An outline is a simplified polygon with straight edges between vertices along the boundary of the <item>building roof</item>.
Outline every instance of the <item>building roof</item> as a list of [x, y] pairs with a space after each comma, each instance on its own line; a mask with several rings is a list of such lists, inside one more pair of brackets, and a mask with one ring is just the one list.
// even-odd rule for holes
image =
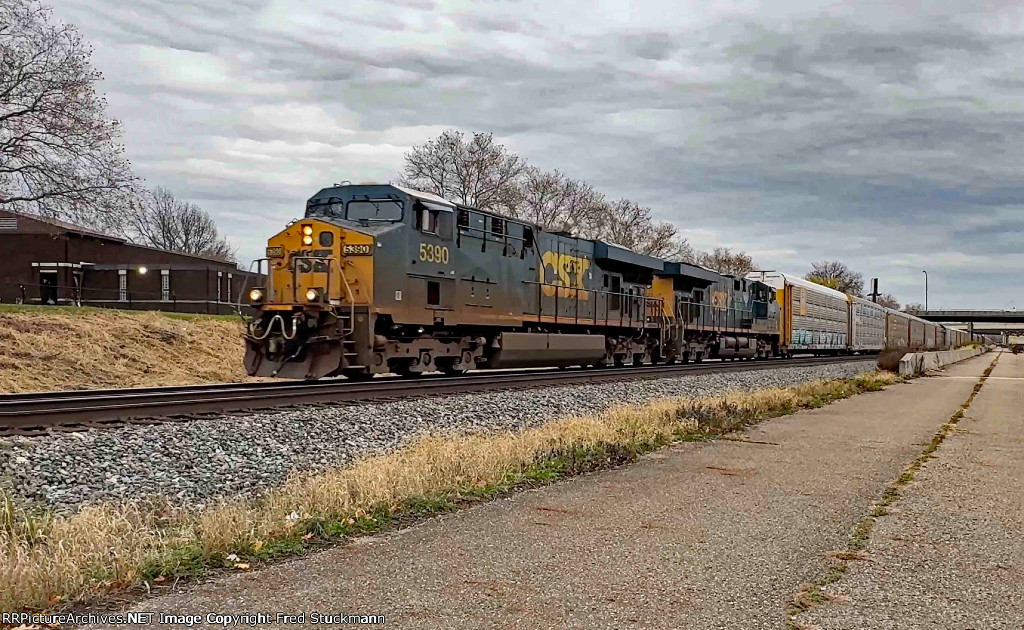
[[167, 253], [225, 265], [233, 265], [237, 267], [237, 263], [212, 257], [160, 248], [132, 242], [126, 238], [86, 228], [63, 220], [5, 209], [0, 209], [2, 212], [53, 226], [66, 233], [76, 234], [109, 241], [135, 248]]
[[54, 218], [33, 214], [10, 210], [5, 208], [2, 211], [15, 216], [22, 217], [56, 227], [63, 231], [126, 244], [127, 240], [121, 237], [98, 231]]

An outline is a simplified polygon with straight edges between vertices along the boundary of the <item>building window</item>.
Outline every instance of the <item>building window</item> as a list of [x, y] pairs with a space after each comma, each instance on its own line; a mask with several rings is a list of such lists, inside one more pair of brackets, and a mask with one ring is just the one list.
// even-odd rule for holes
[[165, 301], [170, 301], [170, 289], [169, 270], [161, 270], [161, 300], [167, 302]]
[[233, 296], [232, 287], [232, 282], [233, 276], [230, 272], [227, 276], [227, 298], [230, 303], [235, 301]]
[[223, 272], [218, 271], [217, 276], [216, 298], [217, 302], [222, 302], [222, 280]]
[[128, 297], [127, 288], [127, 270], [118, 270], [119, 276], [118, 280], [119, 286], [119, 295], [118, 299], [123, 302], [127, 301]]

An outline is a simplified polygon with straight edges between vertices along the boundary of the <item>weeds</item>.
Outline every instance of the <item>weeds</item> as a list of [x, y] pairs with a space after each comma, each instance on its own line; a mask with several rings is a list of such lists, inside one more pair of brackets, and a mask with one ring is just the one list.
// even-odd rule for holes
[[5, 497], [0, 506], [0, 610], [45, 608], [93, 599], [109, 592], [173, 578], [192, 578], [222, 567], [244, 569], [254, 563], [302, 553], [309, 545], [377, 532], [401, 522], [445, 512], [521, 488], [544, 484], [572, 475], [631, 462], [643, 454], [673, 442], [706, 439], [769, 418], [825, 404], [863, 391], [875, 391], [900, 379], [888, 373], [872, 373], [845, 380], [812, 382], [785, 388], [707, 398], [665, 400], [641, 407], [619, 407], [596, 416], [561, 419], [524, 432], [479, 435], [427, 436], [394, 453], [366, 458], [343, 467], [314, 475], [297, 476], [253, 502], [234, 498], [198, 512], [166, 505], [104, 505], [86, 508], [74, 515], [26, 517]]

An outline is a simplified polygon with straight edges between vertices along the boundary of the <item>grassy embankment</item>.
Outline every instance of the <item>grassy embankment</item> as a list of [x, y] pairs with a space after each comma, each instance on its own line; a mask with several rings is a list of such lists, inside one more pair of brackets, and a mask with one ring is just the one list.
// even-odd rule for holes
[[242, 365], [244, 350], [241, 321], [237, 316], [216, 316], [84, 308], [0, 305], [0, 392], [13, 393], [32, 391], [175, 385], [241, 381], [247, 379]]
[[55, 608], [92, 599], [114, 591], [158, 584], [179, 577], [196, 577], [216, 568], [244, 569], [278, 557], [299, 554], [309, 547], [379, 530], [526, 487], [536, 486], [579, 473], [627, 463], [645, 453], [674, 442], [705, 439], [770, 418], [814, 407], [898, 381], [898, 377], [885, 373], [871, 373], [844, 380], [812, 382], [791, 387], [697, 399], [669, 399], [641, 407], [622, 407], [594, 416], [558, 420], [525, 432], [424, 438], [395, 453], [370, 457], [329, 472], [296, 477], [257, 500], [231, 499], [200, 511], [166, 506], [106, 505], [87, 508], [72, 516], [21, 513], [9, 500], [0, 510], [0, 610]]

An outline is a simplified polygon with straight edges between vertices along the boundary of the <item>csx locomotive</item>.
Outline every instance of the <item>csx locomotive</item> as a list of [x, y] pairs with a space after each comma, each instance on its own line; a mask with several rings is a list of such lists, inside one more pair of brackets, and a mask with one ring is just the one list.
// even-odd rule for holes
[[[858, 315], [879, 308], [888, 322], [889, 310], [853, 302], [854, 298], [779, 274], [750, 274], [746, 279], [721, 275], [700, 267], [643, 255], [616, 244], [543, 229], [535, 224], [453, 203], [438, 196], [393, 185], [340, 185], [323, 189], [307, 201], [305, 215], [269, 240], [265, 258], [266, 284], [248, 292], [255, 314], [246, 331], [246, 368], [249, 375], [312, 379], [340, 374], [356, 380], [387, 372], [409, 376], [435, 370], [455, 375], [471, 369], [553, 366], [597, 366], [702, 360], [706, 358], [747, 359], [805, 352], [816, 353], [879, 349], [886, 344], [886, 333], [875, 339], [876, 320]], [[862, 319], [873, 326], [857, 334]]]
[[450, 202], [438, 196], [391, 185], [343, 185], [323, 189], [307, 201], [305, 216], [268, 240], [265, 285], [248, 292], [255, 315], [247, 332], [246, 370], [252, 375], [311, 379], [340, 374], [356, 379], [386, 372], [411, 375], [429, 371], [460, 373], [470, 369], [545, 366], [595, 366], [768, 356], [779, 353], [779, 310], [773, 290], [765, 283], [720, 275], [702, 268], [643, 255], [615, 244], [547, 231], [537, 225]]

